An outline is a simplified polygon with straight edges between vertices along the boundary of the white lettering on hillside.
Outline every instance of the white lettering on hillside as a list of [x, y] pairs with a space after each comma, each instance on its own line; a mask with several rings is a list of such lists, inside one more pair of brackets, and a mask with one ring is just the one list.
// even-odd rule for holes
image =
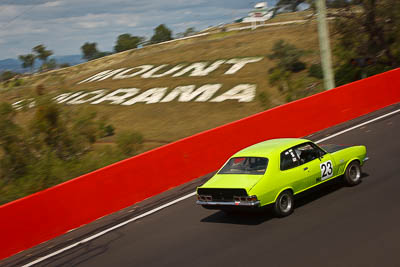
[[58, 103], [63, 103], [72, 99], [78, 96], [84, 92], [80, 91], [79, 92], [73, 93], [65, 93], [58, 96], [53, 99]]
[[52, 99], [54, 100], [58, 103], [61, 103], [58, 101], [61, 101], [67, 97], [71, 95], [71, 93], [64, 93], [62, 94], [57, 96]]
[[169, 102], [173, 100], [178, 96], [179, 96], [178, 102], [188, 102], [199, 96], [195, 101], [198, 102], [204, 102], [210, 99], [222, 86], [222, 84], [208, 84], [200, 87], [196, 90], [195, 89], [195, 85], [181, 86], [179, 86], [172, 90], [166, 97], [160, 101], [163, 102]]
[[111, 101], [111, 104], [120, 104], [127, 100], [129, 98], [139, 93], [140, 91], [140, 89], [134, 88], [121, 88], [123, 89], [118, 89], [111, 93], [91, 103], [92, 104], [97, 104], [101, 103], [105, 101]]
[[32, 108], [36, 106], [36, 103], [34, 98], [30, 98], [28, 99], [24, 99], [13, 103], [12, 106], [15, 110], [20, 110], [25, 107]]
[[[112, 78], [115, 79], [123, 79], [132, 78], [136, 76], [140, 75], [148, 71], [154, 67], [153, 65], [144, 65], [136, 67], [127, 69], [119, 73]], [[126, 74], [136, 69], [138, 69], [137, 71], [129, 74]]]
[[164, 64], [151, 70], [145, 73], [140, 77], [145, 78], [158, 78], [166, 76], [171, 74], [179, 70], [185, 66], [185, 64], [178, 65], [174, 67], [169, 70], [164, 72], [165, 73], [155, 74], [155, 73], [167, 66], [168, 66], [168, 64]]
[[248, 57], [246, 58], [237, 58], [228, 60], [226, 63], [230, 64], [234, 64], [233, 65], [229, 70], [224, 73], [226, 75], [230, 75], [234, 74], [244, 67], [246, 64], [258, 62], [264, 58], [262, 57]]
[[[90, 92], [85, 93], [67, 102], [67, 104], [83, 104], [89, 102], [91, 102], [102, 96], [106, 93], [104, 89], [100, 89], [102, 90], [98, 90]], [[83, 99], [89, 96], [93, 96], [92, 97], [85, 99]]]
[[250, 102], [254, 99], [256, 90], [256, 85], [248, 84], [241, 84], [236, 86], [230, 90], [215, 98], [210, 101], [213, 102], [222, 102], [226, 100], [238, 100], [238, 102]]
[[144, 102], [147, 104], [158, 103], [165, 94], [167, 89], [166, 87], [162, 88], [153, 88], [146, 91], [136, 97], [135, 97], [131, 99], [121, 104], [123, 105], [132, 105], [139, 102]]
[[21, 110], [23, 107], [23, 105], [25, 101], [23, 98], [23, 100], [19, 100], [19, 101], [13, 103], [12, 106], [15, 110]]
[[224, 74], [227, 75], [233, 75], [246, 66], [247, 64], [254, 63], [261, 61], [264, 57], [247, 57], [245, 58], [235, 58], [227, 60], [218, 60], [210, 64], [209, 62], [196, 62], [185, 67], [186, 64], [179, 64], [161, 73], [156, 73], [170, 65], [167, 64], [163, 64], [156, 67], [153, 65], [143, 65], [131, 68], [122, 68], [114, 70], [109, 70], [103, 71], [79, 82], [78, 84], [100, 81], [111, 78], [114, 80], [126, 79], [135, 77], [140, 75], [143, 78], [158, 78], [165, 77], [169, 75], [173, 77], [180, 77], [187, 74], [191, 77], [204, 77], [215, 71], [223, 64], [233, 64]]
[[222, 65], [225, 61], [226, 60], [218, 60], [210, 65], [209, 67], [205, 67], [209, 64], [206, 62], [202, 62], [194, 63], [187, 67], [181, 71], [173, 75], [173, 77], [178, 77], [183, 75], [189, 72], [191, 72], [192, 73], [188, 76], [207, 76], [209, 73], [214, 71]]
[[[211, 99], [214, 95], [222, 86], [222, 84], [206, 84], [196, 89], [195, 85], [178, 86], [172, 90], [166, 95], [168, 87], [156, 88], [152, 88], [139, 94], [141, 90], [137, 88], [122, 88], [106, 94], [107, 89], [102, 89], [90, 92], [81, 91], [73, 93], [64, 93], [52, 98], [57, 103], [73, 104], [75, 105], [88, 103], [94, 105], [100, 104], [104, 102], [108, 102], [108, 104], [117, 104], [127, 106], [139, 103], [153, 104], [161, 102], [162, 103], [170, 102], [178, 98], [178, 102], [187, 102], [191, 101], [200, 102], [204, 102], [208, 101], [213, 102], [222, 102], [228, 100], [236, 100], [239, 102], [249, 102], [255, 99], [256, 85], [252, 84], [240, 84], [213, 99]], [[19, 110], [25, 107], [31, 108], [35, 106], [35, 99], [23, 99], [12, 104], [14, 109]]]
[[102, 81], [111, 77], [124, 70], [126, 69], [124, 68], [119, 68], [121, 69], [112, 70], [108, 70], [101, 72], [82, 81], [77, 84], [79, 84], [87, 82], [100, 81]]

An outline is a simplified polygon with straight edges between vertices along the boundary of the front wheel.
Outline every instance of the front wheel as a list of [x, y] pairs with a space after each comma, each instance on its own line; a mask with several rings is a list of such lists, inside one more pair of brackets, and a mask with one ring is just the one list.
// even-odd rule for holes
[[288, 190], [283, 192], [278, 196], [278, 197], [274, 205], [274, 209], [275, 213], [278, 217], [284, 217], [289, 215], [293, 212], [294, 206], [294, 200], [292, 192]]
[[361, 181], [361, 169], [360, 165], [358, 161], [352, 161], [347, 167], [344, 175], [344, 179], [347, 184], [347, 185], [352, 186], [359, 184]]

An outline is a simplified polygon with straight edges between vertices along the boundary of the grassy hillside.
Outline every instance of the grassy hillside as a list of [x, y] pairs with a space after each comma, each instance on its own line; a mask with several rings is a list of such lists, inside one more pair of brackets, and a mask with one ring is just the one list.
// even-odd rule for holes
[[[305, 51], [301, 59], [308, 66], [319, 61], [317, 26], [313, 19], [299, 24], [278, 25], [263, 27], [253, 30], [232, 31], [219, 29], [210, 31], [208, 35], [151, 46], [116, 54], [71, 67], [23, 77], [0, 84], [0, 102], [15, 103], [22, 100], [39, 103], [48, 98], [53, 98], [63, 93], [90, 92], [103, 89], [107, 94], [122, 88], [140, 88], [140, 94], [152, 88], [167, 88], [164, 97], [179, 86], [193, 85], [196, 89], [207, 84], [221, 84], [221, 88], [208, 101], [202, 102], [195, 101], [181, 102], [176, 97], [173, 101], [148, 104], [141, 102], [130, 105], [114, 105], [107, 101], [95, 105], [88, 103], [77, 105], [63, 103], [57, 105], [61, 115], [72, 119], [61, 122], [69, 125], [63, 138], [75, 138], [75, 132], [92, 131], [94, 126], [80, 129], [78, 125], [83, 122], [95, 112], [100, 120], [115, 127], [115, 135], [97, 139], [93, 145], [86, 144], [72, 159], [58, 157], [50, 146], [47, 150], [41, 145], [33, 149], [33, 156], [42, 159], [36, 162], [24, 159], [28, 164], [28, 171], [21, 177], [0, 179], [0, 203], [4, 203], [64, 181], [101, 167], [121, 159], [129, 154], [121, 153], [121, 145], [117, 145], [120, 133], [139, 132], [143, 137], [143, 143], [135, 153], [140, 153], [183, 138], [251, 115], [298, 98], [313, 94], [321, 90], [322, 84], [320, 80], [309, 77], [307, 69], [293, 74], [293, 80], [297, 83], [296, 92], [283, 91], [269, 83], [269, 72], [278, 63], [268, 58], [274, 43], [281, 39]], [[150, 65], [159, 66], [163, 64], [169, 64], [155, 74], [162, 73], [180, 64], [184, 65], [180, 70], [160, 78], [144, 78], [138, 75], [132, 78], [120, 79], [109, 78], [92, 82], [78, 83], [102, 71]], [[209, 101], [240, 84], [248, 84], [256, 86], [255, 98], [248, 102], [240, 102], [236, 99], [219, 102]], [[32, 121], [46, 115], [44, 110], [38, 115], [39, 108], [26, 105], [16, 112], [15, 121], [26, 130], [26, 133], [43, 126], [33, 127]], [[203, 62], [213, 64], [221, 60], [225, 62], [205, 76], [193, 76], [191, 72], [174, 77], [179, 71], [194, 63]], [[255, 57], [259, 58], [257, 62], [247, 64], [232, 74], [225, 74], [235, 64], [227, 62], [231, 59], [241, 60]], [[275, 18], [271, 22], [298, 20], [305, 19], [309, 12], [298, 12], [293, 14], [284, 14]], [[7, 177], [8, 171], [3, 166], [0, 170], [0, 177]], [[36, 137], [45, 141], [46, 131]], [[16, 156], [24, 155], [18, 152]]]
[[[89, 105], [101, 116], [105, 116], [118, 131], [135, 129], [143, 134], [145, 139], [145, 150], [236, 120], [286, 102], [286, 97], [268, 83], [268, 71], [276, 64], [267, 58], [273, 44], [278, 40], [282, 39], [308, 52], [302, 60], [309, 64], [318, 62], [319, 55], [316, 23], [311, 21], [307, 23], [260, 28], [256, 30], [237, 31], [216, 33], [201, 37], [124, 52], [72, 67], [24, 78], [23, 85], [16, 88], [1, 90], [1, 99], [10, 102], [14, 102], [26, 98], [38, 98], [35, 92], [38, 85], [43, 85], [46, 95], [55, 96], [62, 93], [82, 90], [89, 91], [105, 88], [110, 91], [121, 88], [139, 87], [142, 91], [157, 87], [168, 87], [168, 92], [180, 85], [192, 85], [200, 86], [206, 84], [220, 83], [224, 86], [218, 91], [218, 95], [230, 89], [236, 85], [245, 83], [257, 85], [257, 95], [262, 93], [267, 97], [267, 101], [261, 102], [259, 97], [248, 103], [240, 103], [236, 100], [229, 100], [219, 103], [206, 102], [202, 103], [192, 101], [185, 103], [174, 101], [167, 103], [146, 104], [140, 103], [131, 106], [111, 105], [107, 104]], [[212, 62], [222, 59], [240, 58], [242, 57], [264, 57], [261, 61], [247, 65], [234, 75], [223, 75], [231, 66], [225, 64], [205, 77], [191, 77], [187, 75], [180, 77], [167, 77], [144, 79], [139, 76], [130, 79], [118, 80], [107, 79], [102, 81], [81, 84], [77, 83], [101, 71], [109, 69], [127, 68], [148, 64], [157, 66], [163, 64], [174, 66], [180, 63], [188, 64], [201, 61]], [[19, 112], [19, 120], [24, 121], [29, 119], [33, 109], [28, 109]], [[306, 78], [308, 85], [315, 83], [316, 79]], [[295, 74], [300, 78], [307, 77], [306, 72]], [[76, 106], [62, 105], [66, 109], [74, 109]], [[113, 142], [113, 138], [109, 138], [106, 142]], [[308, 93], [316, 93], [314, 88]], [[300, 15], [296, 14], [296, 20]]]
[[[319, 61], [317, 26], [315, 21], [311, 20], [304, 23], [263, 27], [253, 30], [231, 31], [213, 30], [204, 36], [145, 47], [116, 54], [75, 66], [49, 72], [22, 77], [0, 84], [0, 102], [15, 103], [25, 99], [23, 108], [16, 111], [15, 122], [24, 129], [25, 133], [20, 132], [14, 141], [14, 154], [3, 154], [7, 145], [3, 145], [0, 164], [20, 164], [25, 168], [23, 174], [18, 174], [19, 168], [8, 169], [2, 165], [0, 169], [0, 204], [35, 192], [120, 160], [133, 153], [124, 152], [124, 147], [134, 146], [134, 153], [140, 153], [203, 131], [240, 119], [298, 98], [313, 94], [321, 90], [322, 84], [319, 79], [308, 77], [308, 69], [292, 74], [292, 81], [296, 83], [295, 90], [286, 91], [273, 86], [269, 83], [270, 70], [278, 63], [267, 58], [275, 42], [281, 40], [294, 45], [305, 52], [301, 59], [308, 66]], [[39, 103], [64, 93], [91, 92], [103, 90], [109, 94], [120, 88], [139, 88], [141, 94], [152, 88], [167, 88], [164, 97], [173, 91], [176, 87], [192, 85], [197, 89], [208, 84], [221, 84], [221, 88], [208, 101], [202, 102], [195, 101], [181, 102], [176, 98], [169, 102], [161, 102], [149, 104], [139, 102], [132, 105], [114, 105], [107, 101], [94, 105], [93, 101], [78, 105], [70, 105], [67, 101], [57, 105], [58, 115], [51, 114], [55, 107], [29, 106], [32, 101]], [[185, 65], [180, 70], [160, 78], [144, 78], [138, 75], [132, 78], [120, 79], [109, 78], [92, 82], [78, 83], [102, 71], [150, 65], [159, 66], [163, 64], [169, 65], [154, 74], [162, 73], [181, 64]], [[256, 86], [255, 97], [250, 102], [240, 102], [236, 99], [219, 102], [209, 101], [241, 84], [248, 84]], [[193, 76], [191, 72], [173, 77], [181, 70], [194, 63], [203, 62], [213, 64], [222, 60], [220, 66], [205, 76]], [[115, 130], [115, 135], [95, 139], [90, 141], [90, 135], [101, 122], [112, 125]], [[241, 60], [258, 57], [257, 62], [246, 64], [232, 74], [225, 74], [235, 64], [227, 62], [231, 59]], [[299, 12], [292, 14], [284, 14], [275, 18], [273, 22], [303, 19], [309, 16], [309, 12]], [[62, 138], [61, 146], [78, 141], [65, 151], [75, 150], [72, 156], [63, 156], [63, 150], [51, 143], [58, 142], [56, 138]], [[143, 144], [137, 146], [129, 140], [126, 133], [140, 132], [132, 138], [143, 140]], [[58, 126], [54, 128], [48, 124], [55, 116], [66, 117], [58, 120]], [[5, 135], [2, 140], [7, 140], [7, 135], [13, 135], [12, 129], [0, 129]], [[97, 121], [91, 123], [90, 118], [92, 113], [97, 113]], [[31, 156], [22, 151], [36, 142], [36, 146], [29, 147]], [[44, 124], [37, 120], [46, 117], [48, 121]], [[4, 126], [10, 117], [5, 117], [3, 108]]]

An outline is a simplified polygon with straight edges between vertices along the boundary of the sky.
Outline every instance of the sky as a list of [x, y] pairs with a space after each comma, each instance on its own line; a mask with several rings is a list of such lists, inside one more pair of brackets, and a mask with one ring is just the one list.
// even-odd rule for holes
[[[31, 49], [38, 44], [43, 44], [49, 49], [53, 51], [56, 56], [81, 54], [80, 47], [86, 42], [96, 42], [99, 51], [112, 51], [118, 35], [126, 33], [137, 36], [151, 37], [154, 29], [160, 24], [164, 24], [173, 31], [174, 35], [185, 30], [190, 27], [200, 30], [207, 28], [208, 26], [231, 22], [235, 19], [246, 16], [258, 1], [241, 0], [97, 0], [0, 0], [0, 59], [15, 58], [19, 55], [31, 53]], [[277, 0], [268, 0], [269, 7], [274, 5]]]

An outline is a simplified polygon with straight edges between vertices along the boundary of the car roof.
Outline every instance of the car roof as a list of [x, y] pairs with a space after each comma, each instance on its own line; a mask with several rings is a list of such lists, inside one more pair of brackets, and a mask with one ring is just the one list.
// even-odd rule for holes
[[279, 153], [289, 148], [306, 142], [311, 142], [307, 139], [293, 138], [279, 138], [277, 139], [273, 139], [258, 143], [248, 147], [240, 151], [233, 155], [233, 157], [267, 157], [275, 153]]

